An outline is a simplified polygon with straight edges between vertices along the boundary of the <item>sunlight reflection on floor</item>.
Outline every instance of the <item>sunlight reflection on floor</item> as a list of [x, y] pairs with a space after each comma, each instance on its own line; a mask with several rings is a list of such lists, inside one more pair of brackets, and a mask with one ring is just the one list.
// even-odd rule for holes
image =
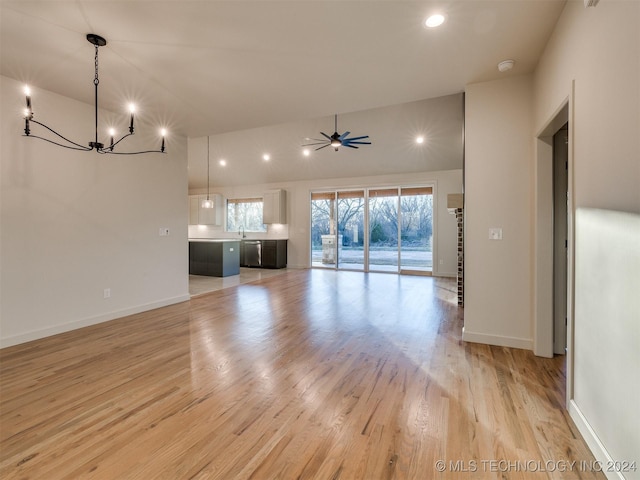
[[272, 276], [281, 274], [286, 272], [286, 269], [268, 269], [244, 268], [240, 268], [240, 274], [226, 277], [215, 277], [196, 275], [189, 275], [189, 292], [192, 297], [218, 290], [271, 277]]

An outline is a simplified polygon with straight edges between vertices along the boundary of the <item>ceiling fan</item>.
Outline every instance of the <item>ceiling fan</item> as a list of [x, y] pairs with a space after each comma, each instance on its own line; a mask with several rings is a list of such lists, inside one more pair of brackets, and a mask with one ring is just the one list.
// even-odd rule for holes
[[326, 139], [319, 139], [307, 138], [307, 140], [312, 140], [316, 142], [303, 145], [304, 146], [311, 146], [322, 145], [315, 149], [316, 151], [329, 146], [333, 147], [336, 152], [342, 146], [356, 149], [360, 147], [355, 145], [370, 145], [371, 141], [362, 141], [369, 138], [368, 135], [348, 138], [348, 136], [351, 132], [347, 131], [340, 135], [337, 130], [337, 113], [334, 118], [335, 120], [335, 128], [334, 133], [330, 136], [323, 132], [320, 132]]

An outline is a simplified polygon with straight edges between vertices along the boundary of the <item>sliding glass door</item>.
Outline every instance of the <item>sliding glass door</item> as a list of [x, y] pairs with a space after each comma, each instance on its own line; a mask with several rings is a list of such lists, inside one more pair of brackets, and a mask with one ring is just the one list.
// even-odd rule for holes
[[399, 259], [398, 226], [398, 188], [374, 189], [369, 190], [369, 270], [375, 271], [398, 272]]
[[365, 193], [363, 189], [356, 191], [343, 191], [337, 192], [337, 214], [338, 226], [337, 230], [338, 234], [337, 242], [338, 246], [338, 268], [342, 269], [357, 270], [364, 270], [365, 266], [365, 257], [364, 253], [365, 237], [364, 233], [365, 215]]
[[311, 244], [312, 266], [334, 268], [337, 266], [337, 253], [335, 212], [336, 200], [336, 192], [321, 192], [311, 194]]
[[400, 195], [400, 216], [401, 220], [400, 237], [400, 268], [402, 272], [432, 272], [433, 197], [431, 187], [418, 187], [416, 188], [402, 188]]
[[433, 189], [429, 186], [412, 187], [377, 188], [343, 191], [317, 192], [311, 193], [311, 263], [313, 267], [319, 267], [350, 270], [424, 274], [432, 271], [433, 201]]

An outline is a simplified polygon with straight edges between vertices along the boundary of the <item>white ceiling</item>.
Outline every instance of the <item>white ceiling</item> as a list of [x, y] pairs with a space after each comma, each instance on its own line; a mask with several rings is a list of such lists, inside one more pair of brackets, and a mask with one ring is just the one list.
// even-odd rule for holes
[[[100, 107], [122, 112], [131, 100], [138, 105], [140, 120], [167, 127], [170, 131], [193, 138], [301, 122], [316, 122], [330, 135], [333, 126], [324, 124], [332, 115], [363, 111], [459, 93], [470, 83], [533, 72], [566, 0], [547, 0], [337, 1], [318, 0], [200, 1], [2, 0], [0, 4], [0, 72], [5, 76], [91, 104], [93, 100], [94, 47], [85, 40], [87, 32], [106, 37], [108, 44], [100, 49]], [[425, 16], [437, 11], [446, 13], [447, 22], [436, 30], [423, 27]], [[497, 63], [505, 59], [516, 59], [515, 69], [507, 73], [498, 72]], [[356, 134], [372, 134], [359, 125], [344, 125]], [[190, 188], [203, 184], [190, 171]], [[251, 174], [251, 164], [245, 163], [241, 168]], [[316, 126], [308, 135], [317, 136]]]

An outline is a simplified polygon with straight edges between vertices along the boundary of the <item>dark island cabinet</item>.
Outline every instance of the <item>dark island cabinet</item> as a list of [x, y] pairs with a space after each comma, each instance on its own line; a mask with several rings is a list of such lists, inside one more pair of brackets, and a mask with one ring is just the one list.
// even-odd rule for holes
[[189, 275], [199, 275], [223, 277], [239, 274], [240, 263], [239, 259], [240, 241], [200, 241], [194, 240], [189, 242]]

